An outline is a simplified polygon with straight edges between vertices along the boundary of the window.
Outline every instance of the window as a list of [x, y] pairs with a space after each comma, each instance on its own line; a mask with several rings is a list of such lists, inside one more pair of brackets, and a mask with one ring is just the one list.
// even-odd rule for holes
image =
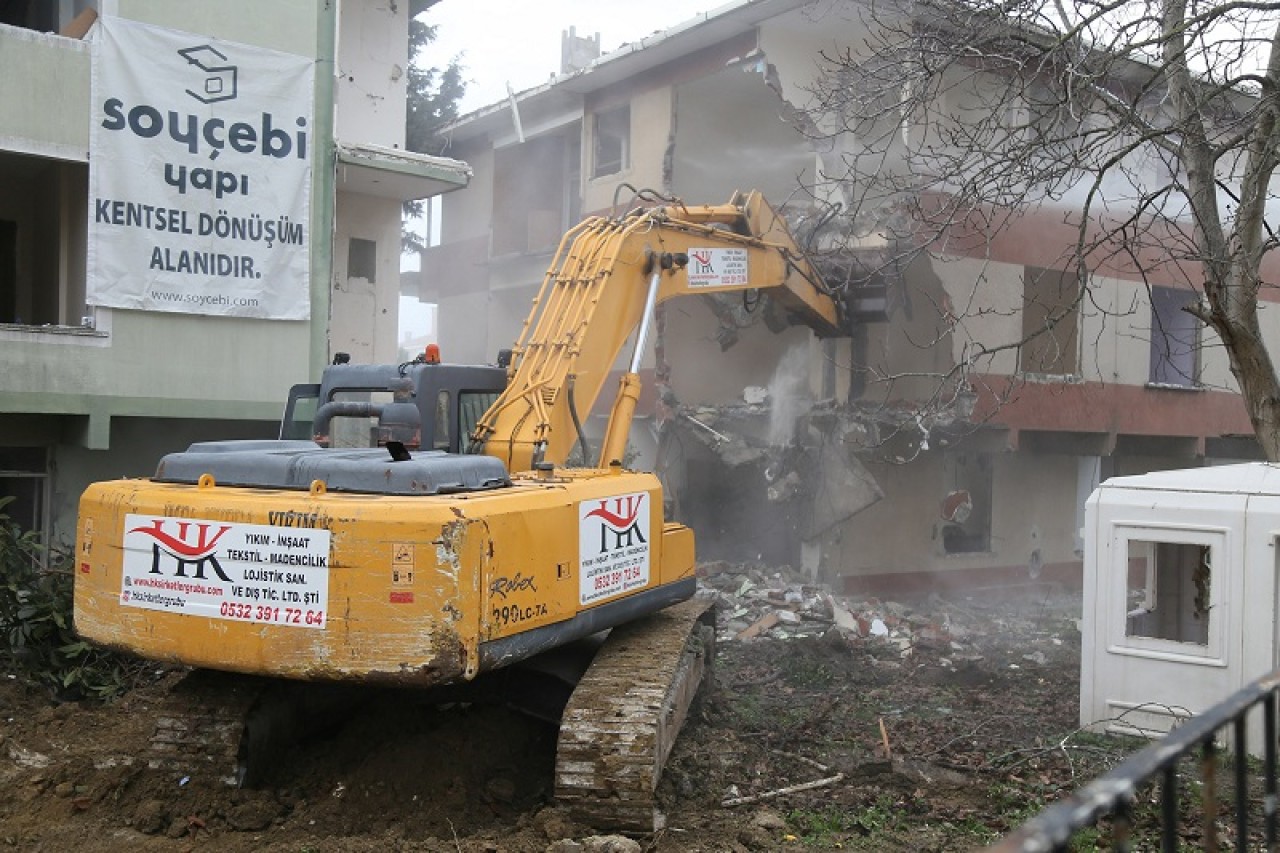
[[88, 165], [81, 163], [61, 163], [50, 159], [0, 152], [0, 243], [0, 323], [46, 328], [87, 326], [85, 298], [86, 252], [88, 220]]
[[1177, 387], [1197, 387], [1197, 361], [1199, 321], [1181, 308], [1195, 298], [1193, 292], [1163, 287], [1151, 287], [1151, 318], [1149, 383]]
[[1078, 309], [1079, 284], [1075, 273], [1027, 266], [1024, 270], [1024, 297], [1022, 311], [1022, 333], [1025, 342], [1021, 348], [1019, 369], [1023, 373], [1064, 376], [1078, 374]]
[[942, 515], [945, 523], [941, 531], [943, 551], [948, 554], [988, 553], [991, 548], [992, 493], [993, 489], [992, 458], [990, 454], [978, 453], [949, 453], [944, 458], [944, 477], [947, 491], [942, 501]]
[[600, 177], [618, 173], [630, 166], [630, 109], [628, 105], [595, 114], [593, 133], [594, 141], [592, 177]]
[[1129, 541], [1125, 637], [1141, 637], [1202, 645], [1208, 645], [1211, 608], [1211, 548], [1205, 544], [1161, 542], [1135, 539]]
[[0, 449], [0, 502], [5, 502], [0, 508], [0, 514], [6, 515], [23, 530], [37, 532], [44, 543], [50, 542], [51, 504], [51, 492], [49, 488], [49, 470], [48, 455], [45, 448], [11, 447]]
[[348, 278], [362, 278], [371, 283], [376, 283], [377, 249], [376, 241], [352, 237], [349, 241], [348, 268], [347, 272]]
[[[459, 435], [461, 440], [470, 435], [479, 420], [498, 398], [500, 391], [460, 391], [459, 396]], [[464, 443], [461, 449], [465, 452], [466, 448]]]
[[436, 410], [433, 443], [434, 450], [450, 450], [450, 425], [449, 421], [450, 393], [446, 390], [440, 390], [437, 395]]
[[313, 440], [313, 425], [318, 403], [320, 388], [318, 383], [295, 384], [291, 389], [282, 420], [279, 438], [283, 440]]
[[8, 220], [0, 219], [0, 322], [9, 323], [18, 323], [17, 288], [17, 223]]
[[0, 23], [45, 32], [51, 32], [76, 38], [80, 38], [96, 16], [91, 11], [98, 5], [96, 0], [62, 0], [56, 3], [45, 0], [6, 0], [0, 3]]

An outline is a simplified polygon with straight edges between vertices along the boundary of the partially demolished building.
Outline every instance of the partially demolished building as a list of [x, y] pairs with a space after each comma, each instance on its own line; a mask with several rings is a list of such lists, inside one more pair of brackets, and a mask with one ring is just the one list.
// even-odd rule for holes
[[[804, 328], [781, 328], [750, 301], [670, 303], [661, 311], [645, 387], [664, 389], [640, 404], [653, 417], [654, 437], [635, 451], [664, 476], [676, 513], [697, 530], [703, 556], [793, 564], [841, 588], [903, 586], [942, 576], [964, 585], [1050, 577], [1078, 583], [1084, 502], [1101, 477], [1259, 456], [1222, 351], [1168, 344], [1198, 334], [1177, 309], [1178, 290], [1114, 270], [1094, 271], [1091, 287], [1099, 294], [1054, 328], [1052, 346], [1009, 351], [990, 360], [982, 375], [955, 372], [976, 336], [1015, 338], [1044, 320], [1043, 305], [1068, 304], [1072, 285], [1057, 261], [1069, 240], [1060, 211], [1049, 209], [1019, 222], [1001, 238], [968, 255], [958, 248], [868, 281], [848, 299], [856, 321], [851, 339], [818, 342]], [[838, 152], [802, 129], [821, 54], [857, 42], [862, 25], [857, 3], [800, 0], [742, 0], [584, 62], [582, 40], [567, 32], [562, 73], [544, 84], [462, 117], [452, 128], [449, 155], [471, 163], [475, 176], [469, 190], [444, 196], [439, 243], [423, 256], [424, 300], [439, 303], [442, 348], [453, 361], [484, 361], [511, 344], [562, 233], [585, 214], [624, 210], [642, 189], [700, 204], [724, 202], [736, 189], [759, 189], [802, 221], [814, 212], [814, 185]], [[956, 328], [950, 312], [971, 297], [976, 282], [990, 308]], [[1101, 315], [1098, 299], [1130, 308]]]

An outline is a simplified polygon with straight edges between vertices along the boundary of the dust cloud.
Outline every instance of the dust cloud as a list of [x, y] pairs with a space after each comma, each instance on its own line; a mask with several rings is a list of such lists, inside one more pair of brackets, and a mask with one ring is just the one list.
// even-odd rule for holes
[[768, 439], [769, 444], [776, 447], [784, 447], [793, 444], [796, 420], [812, 406], [812, 400], [808, 388], [808, 346], [797, 345], [791, 347], [782, 357], [768, 385], [770, 408]]

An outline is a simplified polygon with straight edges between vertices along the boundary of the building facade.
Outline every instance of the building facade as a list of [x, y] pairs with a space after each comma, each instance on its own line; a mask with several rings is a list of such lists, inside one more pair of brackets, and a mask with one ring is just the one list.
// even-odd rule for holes
[[[430, 3], [376, 4], [306, 0], [171, 3], [160, 0], [62, 0], [3, 4], [0, 27], [0, 361], [0, 494], [15, 498], [5, 509], [19, 524], [45, 532], [55, 544], [72, 540], [78, 496], [87, 483], [103, 478], [150, 475], [161, 456], [197, 440], [274, 436], [290, 385], [312, 380], [338, 351], [363, 361], [396, 359], [402, 203], [465, 186], [470, 173], [464, 163], [404, 151], [409, 18]], [[211, 297], [205, 289], [221, 271], [251, 297]], [[276, 84], [266, 102], [250, 99], [285, 67], [306, 83]], [[295, 294], [286, 308], [236, 311], [225, 303], [273, 305], [283, 293]], [[145, 250], [133, 260], [121, 248], [129, 229]], [[287, 185], [279, 165], [287, 149], [297, 180]], [[154, 302], [161, 283], [179, 308]], [[123, 159], [117, 136], [143, 153]], [[235, 208], [267, 197], [259, 207]]]
[[[1188, 292], [1172, 281], [1147, 284], [1136, 271], [1116, 265], [1091, 269], [1090, 293], [1042, 345], [1008, 349], [982, 362], [981, 372], [955, 373], [976, 341], [1016, 341], [1074, 296], [1062, 257], [1073, 236], [1062, 223], [1068, 198], [1020, 220], [998, 240], [969, 249], [958, 246], [920, 258], [852, 301], [859, 308], [850, 337], [819, 342], [803, 327], [773, 332], [735, 306], [697, 300], [666, 305], [647, 381], [659, 365], [684, 412], [675, 438], [648, 441], [680, 514], [698, 533], [701, 556], [800, 563], [815, 575], [854, 588], [871, 579], [882, 587], [950, 577], [972, 589], [987, 582], [1079, 580], [1084, 501], [1106, 476], [1259, 457], [1224, 356], [1179, 309]], [[450, 154], [473, 165], [472, 186], [442, 199], [441, 243], [423, 257], [423, 298], [439, 303], [442, 346], [452, 361], [486, 360], [513, 341], [563, 231], [585, 214], [624, 210], [640, 187], [696, 204], [725, 202], [736, 189], [761, 189], [773, 203], [808, 216], [842, 150], [805, 125], [822, 51], [832, 55], [866, 36], [854, 3], [742, 0], [584, 63], [580, 41], [567, 33], [562, 73], [548, 83], [465, 116], [452, 127]], [[706, 428], [749, 435], [761, 465], [743, 467], [717, 450]], [[773, 463], [798, 454], [810, 458], [789, 488]], [[768, 422], [794, 398], [801, 402], [782, 435], [768, 435]], [[957, 325], [953, 312], [972, 301], [977, 286], [984, 307]], [[938, 415], [939, 376], [964, 379], [943, 389], [945, 418]], [[722, 352], [727, 326], [737, 342]]]

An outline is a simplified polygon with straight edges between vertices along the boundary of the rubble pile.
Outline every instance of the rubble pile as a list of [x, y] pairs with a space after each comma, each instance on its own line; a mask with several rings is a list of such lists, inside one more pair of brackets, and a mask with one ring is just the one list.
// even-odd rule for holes
[[997, 653], [1011, 669], [1026, 665], [1044, 665], [1055, 648], [1078, 645], [1079, 594], [1051, 584], [1030, 584], [993, 590], [965, 590], [949, 598], [933, 592], [920, 600], [907, 602], [837, 595], [826, 585], [812, 583], [790, 567], [767, 567], [711, 561], [698, 566], [703, 595], [717, 599], [718, 643], [747, 642], [760, 637], [783, 639], [818, 637], [864, 649], [880, 660], [907, 659], [927, 653], [931, 663], [946, 668], [973, 666]]

